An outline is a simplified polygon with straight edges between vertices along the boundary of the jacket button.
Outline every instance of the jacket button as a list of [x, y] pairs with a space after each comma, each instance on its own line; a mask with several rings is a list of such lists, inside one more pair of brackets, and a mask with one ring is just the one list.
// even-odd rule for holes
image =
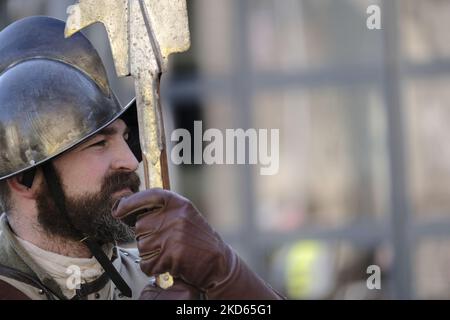
[[99, 299], [100, 298], [100, 294], [99, 293], [95, 293], [95, 299]]
[[135, 262], [135, 263], [139, 263], [140, 261], [140, 259], [136, 259]]
[[43, 293], [45, 292], [41, 289], [39, 289], [38, 293], [41, 295], [45, 294]]
[[121, 293], [119, 293], [118, 296], [119, 298], [123, 298], [123, 294]]
[[129, 256], [129, 253], [128, 252], [124, 252], [123, 250], [123, 254], [126, 256]]

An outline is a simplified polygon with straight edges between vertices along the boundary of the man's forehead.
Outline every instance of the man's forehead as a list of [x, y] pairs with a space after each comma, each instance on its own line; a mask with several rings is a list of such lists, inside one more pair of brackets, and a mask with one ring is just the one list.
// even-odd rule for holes
[[128, 128], [125, 122], [121, 119], [118, 119], [116, 120], [108, 126], [98, 132], [94, 137], [97, 135], [105, 135], [122, 134], [127, 131]]
[[108, 126], [98, 132], [94, 135], [82, 142], [79, 147], [82, 147], [88, 143], [92, 140], [99, 136], [109, 136], [117, 134], [121, 135], [125, 133], [129, 130], [125, 122], [121, 119], [117, 119], [112, 123]]

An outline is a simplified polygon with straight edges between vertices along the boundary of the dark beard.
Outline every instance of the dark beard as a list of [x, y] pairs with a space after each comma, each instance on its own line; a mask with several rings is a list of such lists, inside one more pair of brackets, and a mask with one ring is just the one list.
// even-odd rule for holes
[[[118, 199], [112, 197], [112, 193], [128, 188], [134, 193], [139, 192], [140, 180], [137, 174], [133, 172], [119, 172], [110, 175], [104, 178], [100, 192], [95, 194], [87, 194], [73, 198], [68, 197], [63, 190], [65, 197], [65, 206], [70, 219], [71, 224], [67, 221], [66, 217], [62, 216], [49, 194], [47, 185], [44, 183], [36, 198], [38, 214], [38, 222], [46, 233], [50, 236], [58, 236], [76, 241], [80, 240], [80, 232], [84, 235], [102, 244], [108, 243], [119, 242], [124, 243], [133, 241], [135, 237], [133, 229], [119, 220], [115, 219], [111, 214], [111, 210], [114, 204]], [[62, 185], [61, 180], [58, 174], [59, 185]]]

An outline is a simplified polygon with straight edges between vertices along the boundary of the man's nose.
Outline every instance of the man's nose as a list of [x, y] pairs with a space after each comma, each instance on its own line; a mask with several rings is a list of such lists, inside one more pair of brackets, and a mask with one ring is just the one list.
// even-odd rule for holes
[[135, 171], [136, 171], [139, 165], [138, 161], [126, 142], [124, 141], [123, 141], [117, 146], [115, 158], [112, 164], [112, 169], [116, 170]]

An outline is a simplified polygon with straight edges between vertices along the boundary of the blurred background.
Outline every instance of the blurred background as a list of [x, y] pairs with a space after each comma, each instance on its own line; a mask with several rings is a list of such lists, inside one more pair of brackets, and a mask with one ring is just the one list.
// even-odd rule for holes
[[[192, 45], [190, 52], [172, 56], [170, 72], [163, 77], [162, 92], [167, 138], [175, 128], [184, 128], [193, 132], [194, 120], [202, 120], [204, 128], [280, 129], [280, 170], [276, 176], [261, 176], [257, 165], [170, 165], [172, 188], [192, 200], [217, 230], [240, 254], [256, 272], [291, 299], [450, 299], [450, 107], [450, 39], [446, 34], [450, 27], [450, 0], [188, 0]], [[28, 15], [48, 15], [65, 20], [67, 7], [73, 0], [0, 0], [0, 28]], [[108, 70], [110, 81], [122, 103], [126, 103], [134, 96], [133, 79], [117, 79], [106, 34], [102, 26], [94, 25], [84, 31], [102, 55]], [[369, 30], [366, 25], [368, 6], [376, 4], [381, 8], [381, 30]], [[370, 264], [381, 268], [381, 290], [369, 290], [366, 284]]]

